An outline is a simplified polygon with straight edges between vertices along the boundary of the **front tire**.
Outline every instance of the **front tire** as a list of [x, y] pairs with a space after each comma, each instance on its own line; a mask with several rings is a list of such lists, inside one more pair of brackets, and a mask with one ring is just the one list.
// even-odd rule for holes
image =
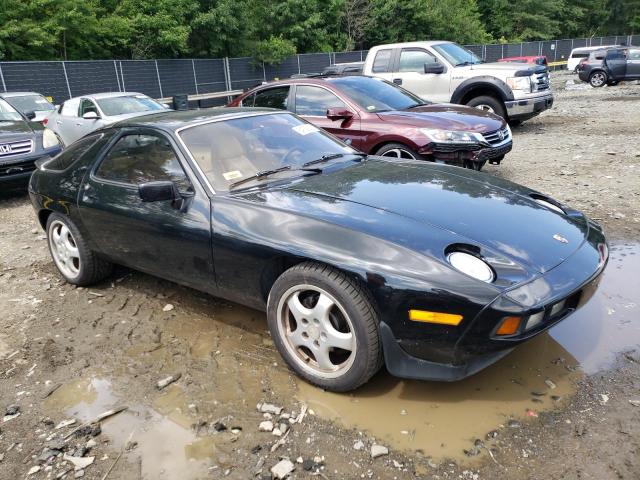
[[397, 143], [390, 143], [383, 146], [375, 152], [375, 155], [380, 156], [403, 159], [423, 159], [423, 157], [412, 149], [403, 144]]
[[80, 286], [87, 286], [95, 283], [107, 277], [112, 272], [112, 264], [100, 258], [90, 249], [75, 225], [68, 217], [53, 212], [47, 220], [46, 230], [49, 249], [54, 263], [61, 274], [68, 283]]
[[475, 108], [495, 114], [505, 119], [507, 119], [505, 108], [503, 102], [496, 98], [492, 96], [479, 96], [471, 99], [466, 103], [467, 106]]
[[603, 71], [597, 71], [590, 74], [589, 78], [589, 82], [592, 87], [597, 88], [602, 87], [607, 84], [608, 78], [607, 74]]
[[276, 280], [269, 294], [267, 313], [269, 329], [275, 344], [288, 366], [298, 375], [307, 381], [326, 390], [344, 392], [355, 389], [369, 380], [382, 366], [382, 352], [378, 329], [379, 320], [370, 295], [358, 282], [339, 271], [323, 264], [306, 262], [288, 269]]

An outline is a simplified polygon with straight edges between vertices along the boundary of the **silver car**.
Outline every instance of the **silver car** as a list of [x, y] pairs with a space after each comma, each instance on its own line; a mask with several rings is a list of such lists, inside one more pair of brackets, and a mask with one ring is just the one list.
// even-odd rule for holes
[[30, 121], [39, 122], [43, 121], [55, 108], [53, 104], [41, 94], [34, 92], [5, 92], [0, 94], [0, 98], [3, 99]]
[[167, 109], [165, 105], [159, 103], [147, 96], [139, 93], [127, 92], [119, 93], [101, 93], [72, 98], [66, 101], [46, 118], [44, 122], [45, 126], [56, 134], [63, 145], [66, 146], [95, 130], [128, 118], [154, 113]]

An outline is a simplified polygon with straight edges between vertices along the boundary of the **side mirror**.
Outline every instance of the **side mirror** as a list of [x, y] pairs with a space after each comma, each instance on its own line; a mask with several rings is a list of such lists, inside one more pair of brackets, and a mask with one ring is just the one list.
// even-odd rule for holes
[[29, 120], [33, 120], [36, 116], [36, 115], [35, 111], [28, 111], [24, 113], [25, 117]]
[[170, 181], [154, 181], [152, 182], [143, 183], [138, 185], [139, 195], [143, 202], [172, 201], [182, 198], [174, 182]]
[[83, 119], [88, 120], [96, 120], [100, 118], [100, 116], [94, 111], [91, 111], [84, 113], [82, 116]]
[[425, 63], [424, 66], [424, 73], [427, 74], [442, 74], [444, 71], [444, 67], [445, 66], [440, 63], [437, 62], [433, 63]]
[[351, 111], [343, 107], [332, 107], [327, 109], [326, 116], [329, 119], [334, 121], [337, 120], [348, 120], [354, 117], [354, 113]]

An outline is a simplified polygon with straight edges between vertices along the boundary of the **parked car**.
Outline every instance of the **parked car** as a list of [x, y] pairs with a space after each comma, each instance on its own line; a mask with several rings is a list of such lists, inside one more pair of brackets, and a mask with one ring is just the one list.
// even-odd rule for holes
[[0, 94], [0, 98], [4, 100], [25, 117], [30, 120], [40, 122], [56, 108], [46, 97], [38, 93], [32, 92], [4, 92]]
[[197, 111], [166, 112], [130, 119], [92, 133], [37, 170], [30, 180], [30, 196], [38, 219], [46, 233], [53, 261], [67, 283], [86, 286], [106, 278], [115, 262], [264, 311], [274, 343], [289, 366], [304, 379], [327, 390], [349, 391], [366, 382], [385, 363], [391, 373], [401, 377], [452, 381], [469, 376], [498, 360], [519, 344], [539, 334], [566, 318], [591, 296], [608, 259], [608, 248], [601, 228], [580, 213], [543, 194], [489, 175], [427, 162], [366, 156], [288, 111], [222, 108]]
[[598, 46], [584, 47], [576, 48], [572, 49], [567, 61], [567, 70], [572, 72], [577, 73], [577, 68], [579, 64], [583, 59], [587, 59], [592, 51], [615, 47], [617, 45], [605, 45], [603, 46]]
[[364, 62], [354, 62], [334, 64], [324, 68], [322, 72], [323, 75], [341, 75], [350, 74], [350, 75], [362, 73]]
[[537, 56], [525, 56], [505, 57], [496, 61], [500, 62], [519, 63], [532, 64], [539, 65], [547, 67], [548, 65], [546, 56], [539, 55]]
[[552, 106], [554, 97], [550, 89], [548, 72], [545, 67], [537, 65], [523, 65], [508, 63], [486, 63], [472, 52], [455, 43], [439, 41], [424, 41], [374, 46], [368, 53], [363, 70], [363, 74], [381, 77], [400, 85], [422, 98], [437, 102], [447, 102], [463, 104], [485, 110], [498, 115], [516, 124], [533, 117]]
[[45, 131], [40, 123], [30, 121], [28, 117], [14, 108], [5, 98], [3, 94], [0, 98], [0, 188], [4, 188], [10, 184], [24, 188], [26, 180], [35, 168], [35, 162], [40, 159], [55, 155], [60, 152], [61, 146], [54, 135]]
[[400, 87], [378, 78], [361, 76], [324, 77], [286, 80], [262, 85], [233, 100], [229, 106], [269, 107], [289, 110], [342, 139], [363, 152], [376, 155], [436, 161], [480, 170], [487, 161], [498, 165], [512, 147], [512, 135], [509, 127], [503, 119], [491, 113], [464, 106], [448, 104], [430, 104]]
[[601, 50], [597, 50], [592, 52], [586, 61], [581, 62], [578, 67], [578, 75], [581, 81], [589, 82], [593, 87], [601, 87], [605, 85], [614, 85], [621, 81], [628, 80], [640, 80], [640, 47], [617, 47]]
[[71, 98], [63, 103], [59, 108], [51, 113], [44, 121], [45, 126], [56, 134], [63, 145], [67, 146], [89, 133], [103, 127], [131, 117], [155, 113], [169, 107], [159, 103], [147, 96], [139, 93], [129, 92], [118, 92], [114, 93], [101, 93]]

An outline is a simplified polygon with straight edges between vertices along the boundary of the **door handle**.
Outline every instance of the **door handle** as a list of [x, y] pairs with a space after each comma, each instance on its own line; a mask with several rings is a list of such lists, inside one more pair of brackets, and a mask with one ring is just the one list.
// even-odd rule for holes
[[74, 125], [78, 126], [82, 126], [82, 123], [77, 123]]
[[56, 122], [58, 125], [62, 125], [63, 122], [60, 120], [56, 120]]
[[395, 78], [394, 80], [393, 78], [393, 83], [397, 85], [402, 85], [402, 78]]

